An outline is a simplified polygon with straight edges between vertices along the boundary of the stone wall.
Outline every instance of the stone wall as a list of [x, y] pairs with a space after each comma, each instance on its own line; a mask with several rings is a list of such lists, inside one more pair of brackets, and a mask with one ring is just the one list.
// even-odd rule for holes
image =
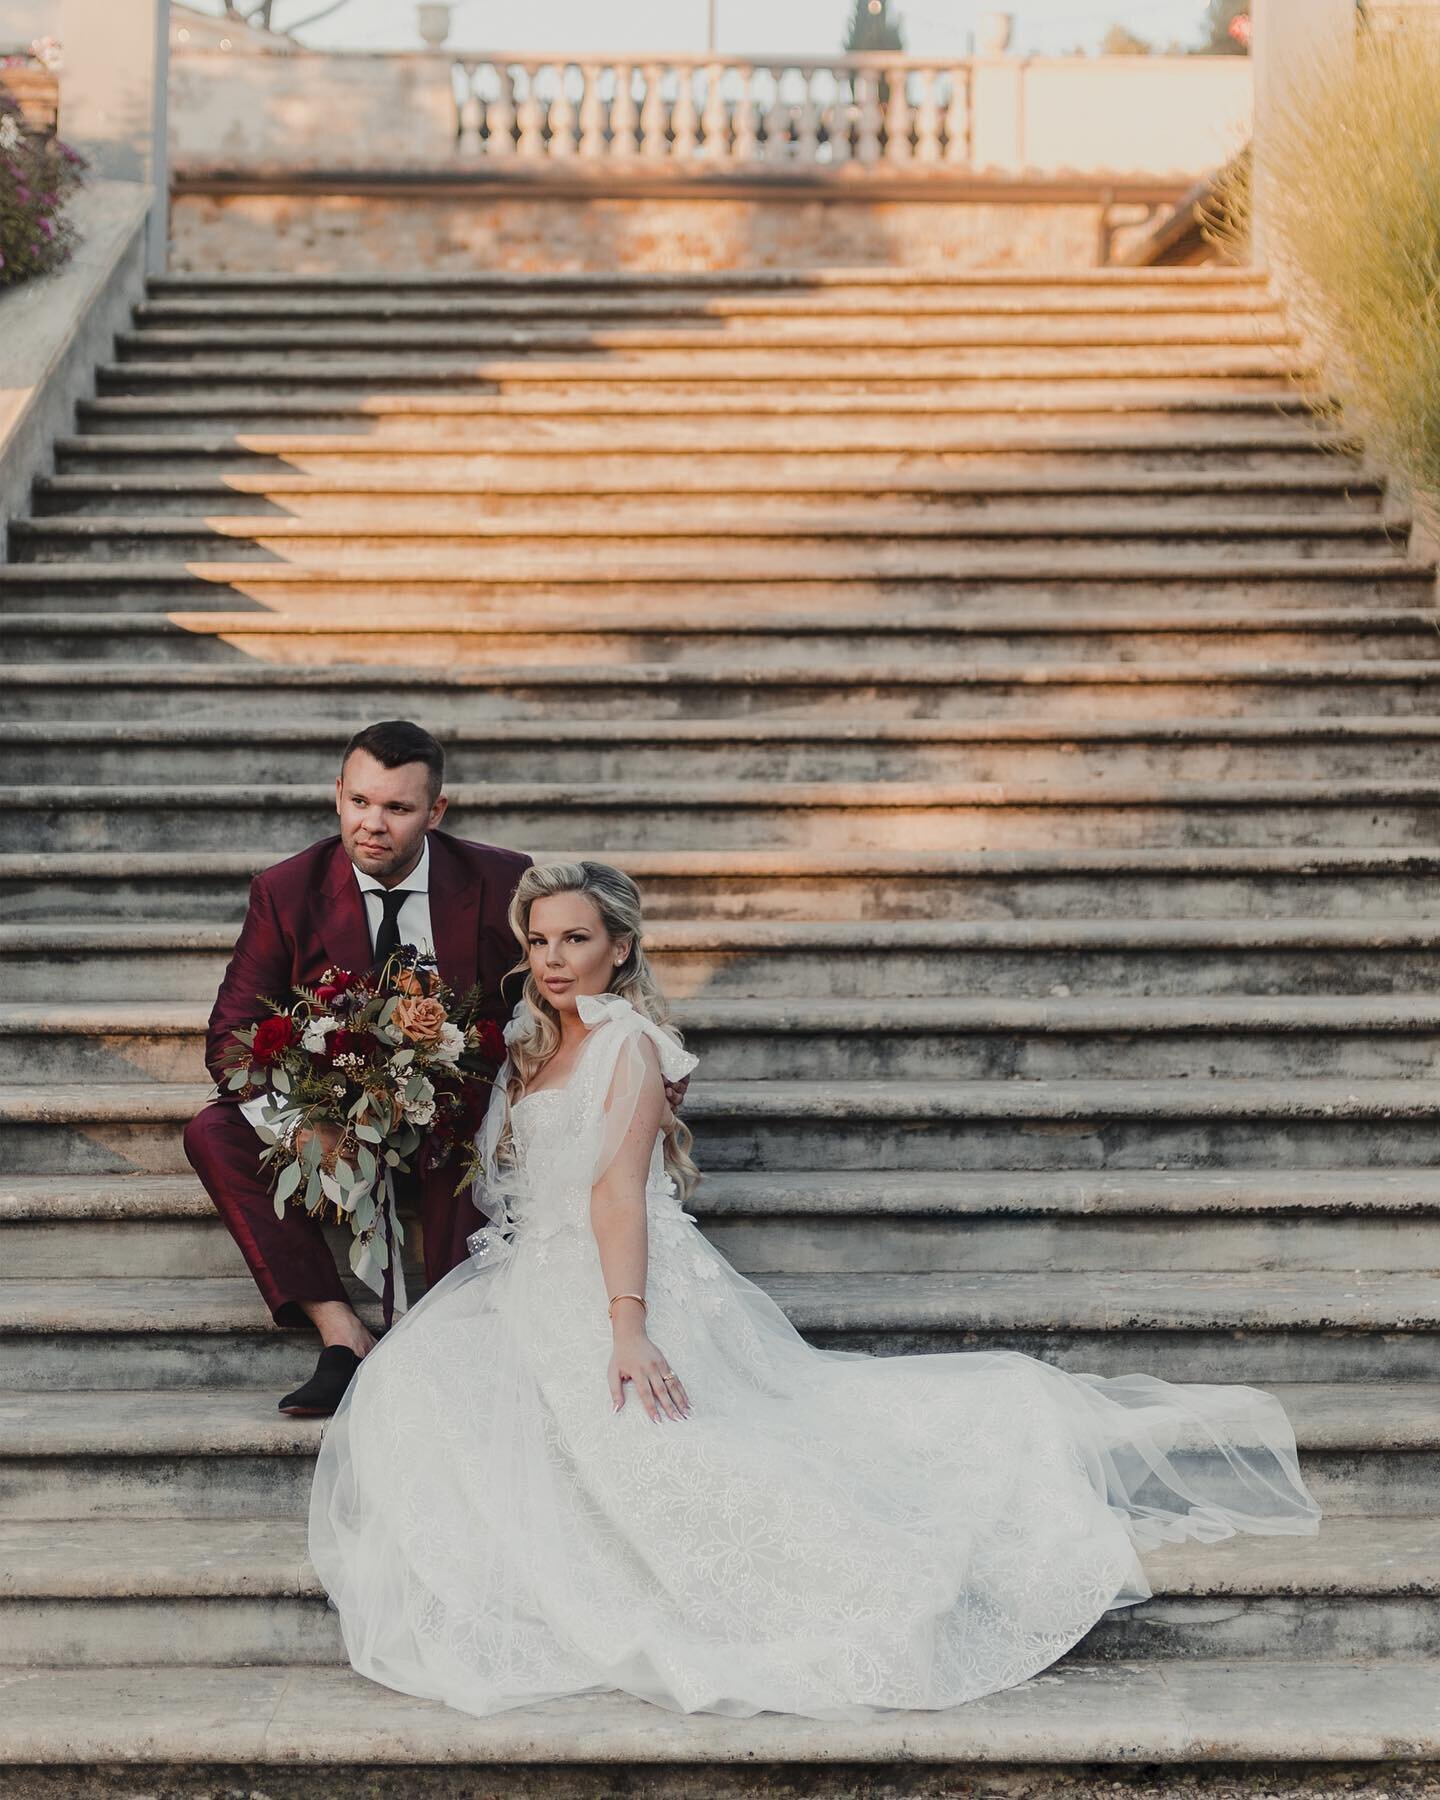
[[1112, 259], [1152, 212], [1146, 204], [1110, 207], [1103, 198], [1013, 201], [972, 199], [939, 201], [802, 198], [657, 198], [430, 191], [406, 192], [177, 193], [171, 206], [172, 266], [177, 272], [265, 271], [282, 268], [294, 274], [502, 271], [567, 272], [615, 269], [685, 271], [713, 269], [873, 265], [1080, 269]]

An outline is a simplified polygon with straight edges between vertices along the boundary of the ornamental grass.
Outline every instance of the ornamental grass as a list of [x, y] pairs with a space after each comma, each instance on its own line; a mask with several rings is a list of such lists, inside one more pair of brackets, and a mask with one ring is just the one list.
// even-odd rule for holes
[[[1440, 31], [1417, 28], [1359, 33], [1355, 57], [1315, 65], [1297, 84], [1294, 100], [1275, 121], [1266, 147], [1274, 202], [1267, 210], [1267, 257], [1330, 391], [1379, 459], [1405, 483], [1432, 523], [1440, 513]], [[1245, 235], [1250, 209], [1249, 170], [1240, 166], [1221, 192], [1210, 220], [1213, 234], [1229, 249]]]

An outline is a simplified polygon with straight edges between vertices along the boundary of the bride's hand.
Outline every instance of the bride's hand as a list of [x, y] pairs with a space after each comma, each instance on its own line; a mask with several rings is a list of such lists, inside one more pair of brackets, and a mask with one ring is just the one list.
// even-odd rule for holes
[[624, 1404], [624, 1383], [630, 1380], [648, 1417], [655, 1423], [664, 1415], [678, 1421], [689, 1416], [690, 1404], [682, 1384], [663, 1354], [642, 1331], [617, 1342], [611, 1356], [607, 1377], [614, 1411], [618, 1412]]

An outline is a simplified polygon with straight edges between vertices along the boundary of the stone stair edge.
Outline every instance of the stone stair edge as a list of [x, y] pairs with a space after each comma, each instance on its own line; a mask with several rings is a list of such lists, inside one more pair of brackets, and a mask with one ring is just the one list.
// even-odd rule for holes
[[373, 273], [345, 271], [324, 274], [296, 273], [289, 270], [158, 274], [149, 278], [149, 291], [160, 293], [247, 289], [344, 290], [372, 287], [383, 293], [451, 288], [538, 291], [615, 288], [665, 291], [675, 289], [823, 289], [836, 286], [893, 287], [937, 286], [958, 288], [999, 286], [1126, 289], [1135, 287], [1253, 289], [1272, 291], [1263, 271], [1219, 266], [1091, 269], [957, 270], [942, 264], [906, 266], [825, 264], [821, 265], [714, 271], [436, 272]]
[[[671, 807], [804, 810], [943, 811], [959, 808], [1106, 809], [1124, 806], [1239, 809], [1283, 805], [1369, 806], [1383, 804], [1426, 806], [1440, 804], [1440, 780], [1426, 779], [1340, 777], [1308, 780], [1202, 781], [1117, 777], [1068, 787], [1048, 780], [961, 783], [737, 781], [489, 783], [458, 783], [449, 790], [451, 805], [473, 815], [517, 806], [616, 808], [633, 811]], [[211, 784], [157, 786], [15, 784], [0, 786], [0, 798], [10, 809], [146, 811], [189, 805], [241, 809], [265, 807], [329, 811], [334, 792], [328, 784]]]
[[[1440, 714], [1429, 715], [1205, 715], [1109, 719], [1051, 713], [1043, 718], [973, 720], [869, 718], [848, 714], [846, 720], [751, 717], [661, 720], [609, 719], [582, 720], [508, 719], [446, 726], [438, 733], [448, 750], [509, 744], [575, 744], [856, 743], [997, 745], [1003, 743], [1247, 743], [1367, 740], [1375, 737], [1424, 741], [1440, 739]], [[339, 737], [332, 721], [298, 719], [293, 721], [142, 719], [0, 721], [0, 746], [107, 748], [133, 744], [170, 747], [339, 747]]]
[[[307, 1458], [316, 1454], [322, 1422], [289, 1418], [278, 1413], [272, 1388], [261, 1389], [207, 1388], [0, 1391], [0, 1458], [66, 1458], [91, 1455], [131, 1458], [171, 1455], [196, 1457], [246, 1455]], [[1433, 1451], [1440, 1443], [1440, 1382], [1310, 1383], [1267, 1381], [1264, 1389], [1280, 1400], [1294, 1425], [1298, 1444], [1305, 1452], [1386, 1449], [1401, 1453]], [[309, 1347], [296, 1336], [297, 1353]]]
[[[981, 999], [900, 997], [891, 1000], [799, 998], [782, 1001], [696, 996], [673, 1002], [672, 1021], [684, 1030], [751, 1030], [783, 1035], [828, 1034], [898, 1035], [924, 1031], [1004, 1034], [1087, 1035], [1097, 1033], [1153, 1034], [1203, 1032], [1440, 1032], [1440, 998], [1425, 993], [1348, 996], [1131, 996], [1109, 999], [1083, 995], [1034, 999], [991, 997]], [[7, 1036], [111, 1035], [193, 1036], [204, 1031], [210, 1008], [203, 1002], [148, 1002], [109, 999], [86, 1002], [0, 1002], [0, 1040]]]
[[[1237, 450], [1300, 450], [1322, 465], [1332, 456], [1358, 450], [1357, 440], [1349, 432], [1318, 430], [1298, 436], [1292, 427], [1224, 434], [1213, 429], [1158, 442], [1148, 433], [1017, 435], [1014, 431], [978, 433], [940, 443], [917, 442], [913, 434], [896, 435], [891, 443], [847, 440], [829, 443], [808, 438], [780, 447], [739, 436], [729, 445], [684, 437], [651, 454], [671, 455], [681, 450], [698, 457], [743, 456], [755, 459], [829, 457], [855, 458], [878, 454], [934, 455], [995, 452], [1030, 454], [1222, 453]], [[429, 434], [418, 438], [268, 433], [218, 434], [115, 433], [62, 435], [55, 440], [56, 457], [97, 456], [230, 456], [261, 457], [297, 452], [391, 459], [460, 455], [526, 463], [548, 456], [564, 459], [598, 454], [593, 446], [556, 443], [488, 446], [470, 439], [449, 440]]]
[[[1175, 876], [1249, 875], [1440, 874], [1440, 847], [1305, 847], [1249, 848], [1221, 847], [1004, 849], [973, 851], [796, 850], [589, 851], [604, 860], [622, 857], [630, 874], [646, 879], [722, 876], [785, 879], [799, 875], [816, 879], [874, 877], [981, 879], [1023, 875], [1041, 877], [1106, 873]], [[245, 880], [281, 860], [271, 847], [246, 850], [0, 852], [0, 881], [86, 875], [102, 879], [196, 875], [204, 878]], [[581, 849], [549, 851], [552, 860], [575, 860]], [[328, 735], [338, 746], [345, 730], [337, 724]]]
[[[30, 1520], [0, 1523], [0, 1602], [55, 1599], [224, 1598], [255, 1597], [322, 1599], [324, 1591], [308, 1560], [304, 1521], [272, 1518], [210, 1519], [137, 1517], [129, 1519]], [[1219, 1544], [1165, 1546], [1142, 1557], [1157, 1598], [1267, 1596], [1297, 1598], [1420, 1595], [1440, 1596], [1440, 1517], [1348, 1515], [1323, 1521], [1320, 1532], [1342, 1561], [1338, 1571], [1320, 1562], [1320, 1539], [1233, 1537]]]
[[120, 474], [57, 473], [37, 479], [35, 493], [48, 498], [125, 493], [286, 496], [544, 497], [601, 496], [708, 498], [729, 493], [779, 495], [905, 493], [936, 496], [1043, 498], [1074, 495], [1283, 494], [1372, 495], [1387, 491], [1383, 475], [1332, 468], [1309, 471], [1149, 471], [1096, 473], [1088, 475], [995, 473], [991, 475], [895, 470], [868, 476], [818, 472], [808, 480], [760, 470], [748, 483], [728, 485], [707, 473], [704, 481], [681, 482], [679, 472], [627, 484], [601, 475], [572, 475], [565, 482], [501, 481], [492, 475], [467, 479], [261, 472]]
[[697, 516], [681, 522], [659, 518], [647, 527], [643, 521], [558, 513], [552, 518], [479, 517], [466, 520], [396, 520], [359, 526], [350, 521], [262, 514], [162, 515], [45, 515], [14, 519], [10, 531], [21, 539], [96, 539], [122, 535], [142, 540], [209, 533], [215, 537], [413, 539], [471, 537], [481, 540], [532, 539], [782, 540], [885, 539], [1149, 538], [1252, 540], [1275, 538], [1398, 539], [1408, 536], [1412, 521], [1405, 515], [1241, 514], [1227, 518], [1155, 512], [1117, 516], [1109, 510], [1090, 517], [1052, 518], [1041, 526], [1019, 513], [1012, 519], [937, 517], [930, 512], [845, 514], [834, 518], [802, 514], [776, 519]]
[[[410, 691], [496, 689], [525, 685], [642, 688], [736, 686], [746, 689], [854, 685], [855, 666], [809, 662], [761, 667], [721, 662], [507, 665], [340, 663], [317, 665], [166, 661], [125, 663], [118, 660], [13, 663], [4, 671], [9, 688], [40, 688], [61, 684], [82, 689], [106, 687], [337, 690], [404, 684]], [[869, 664], [864, 671], [871, 685], [1052, 687], [1057, 686], [1240, 686], [1260, 682], [1289, 687], [1386, 682], [1440, 682], [1440, 661], [1340, 658], [1310, 664], [1274, 660], [1199, 666], [1194, 662], [1091, 662], [1036, 664], [939, 663], [933, 658], [926, 662]], [[50, 628], [68, 630], [67, 615], [44, 615]], [[191, 615], [202, 621], [215, 615]]]
[[[660, 920], [647, 927], [647, 947], [658, 952], [790, 951], [808, 949], [834, 954], [847, 950], [864, 955], [880, 949], [1124, 950], [1251, 949], [1307, 950], [1433, 948], [1440, 944], [1440, 917], [1427, 919], [1395, 918], [1084, 919], [908, 920]], [[0, 954], [61, 954], [87, 945], [95, 951], [230, 951], [237, 926], [204, 921], [24, 923], [0, 926]], [[0, 789], [0, 799], [16, 791]]]
[[[1440, 1118], [1440, 1096], [1427, 1084], [1399, 1077], [1308, 1078], [1243, 1077], [1068, 1079], [924, 1079], [699, 1081], [686, 1096], [687, 1113], [695, 1122], [741, 1116], [759, 1122], [799, 1119], [812, 1125], [863, 1121], [928, 1123], [993, 1121], [1078, 1123], [1096, 1120], [1255, 1120], [1300, 1122], [1422, 1121]], [[83, 1123], [181, 1127], [212, 1095], [212, 1087], [194, 1082], [75, 1083], [50, 1089], [9, 1083], [0, 1087], [0, 1125], [71, 1129]]]
[[745, 1720], [667, 1713], [615, 1695], [556, 1702], [480, 1721], [359, 1682], [348, 1669], [282, 1666], [37, 1670], [11, 1687], [10, 1721], [0, 1727], [0, 1764], [51, 1769], [109, 1766], [174, 1770], [197, 1764], [241, 1767], [262, 1786], [296, 1768], [351, 1779], [355, 1771], [443, 1768], [461, 1774], [532, 1765], [694, 1770], [788, 1765], [826, 1780], [836, 1764], [902, 1769], [1081, 1764], [1378, 1763], [1440, 1760], [1440, 1727], [1432, 1704], [1440, 1663], [1385, 1660], [1350, 1662], [1161, 1661], [1066, 1668], [968, 1706], [930, 1713], [887, 1713], [859, 1725], [816, 1724], [771, 1714]]
[[[697, 1216], [713, 1221], [755, 1215], [784, 1216], [980, 1218], [1203, 1218], [1426, 1215], [1440, 1211], [1440, 1168], [1420, 1167], [1347, 1168], [1097, 1171], [909, 1173], [902, 1185], [890, 1173], [774, 1171], [710, 1173], [690, 1203]], [[0, 1224], [190, 1220], [221, 1226], [211, 1202], [193, 1175], [7, 1176], [0, 1181]]]

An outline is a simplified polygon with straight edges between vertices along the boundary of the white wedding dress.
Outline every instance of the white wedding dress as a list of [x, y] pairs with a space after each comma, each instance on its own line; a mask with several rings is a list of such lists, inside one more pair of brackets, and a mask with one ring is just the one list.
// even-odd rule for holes
[[670, 1079], [695, 1062], [621, 999], [581, 1002], [591, 1032], [568, 1084], [525, 1097], [512, 1109], [516, 1153], [510, 1241], [444, 1278], [366, 1359], [322, 1443], [310, 1514], [310, 1548], [356, 1670], [380, 1683], [479, 1715], [569, 1694], [620, 1689], [671, 1709], [743, 1716], [766, 1710], [842, 1719], [876, 1708], [942, 1708], [1018, 1683], [1055, 1661], [1109, 1609], [1149, 1595], [1136, 1550], [1168, 1538], [1315, 1532], [1318, 1514], [1300, 1479], [1293, 1435], [1278, 1401], [1253, 1389], [1073, 1375], [1013, 1352], [878, 1357], [811, 1348], [762, 1290], [732, 1270], [679, 1205], [656, 1146], [648, 1187], [650, 1334], [688, 1389], [692, 1417], [654, 1425], [630, 1390], [618, 1416], [607, 1393], [608, 1302], [588, 1213], [591, 1186], [632, 1113], [639, 1041], [653, 1038]]

